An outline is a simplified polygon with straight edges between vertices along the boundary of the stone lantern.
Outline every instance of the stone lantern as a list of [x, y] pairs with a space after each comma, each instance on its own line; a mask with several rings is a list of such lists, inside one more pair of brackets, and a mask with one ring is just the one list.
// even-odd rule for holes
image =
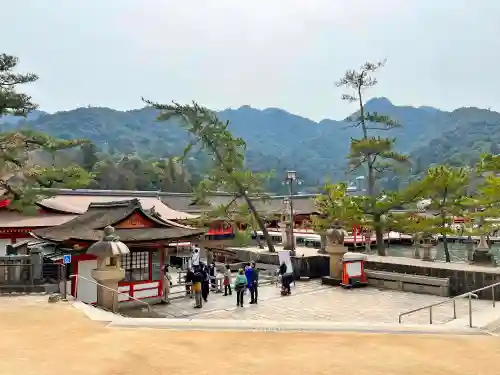
[[114, 228], [108, 225], [104, 230], [103, 239], [90, 246], [86, 253], [97, 256], [97, 268], [92, 271], [92, 277], [99, 283], [97, 286], [97, 305], [116, 313], [118, 309], [118, 282], [124, 279], [125, 272], [120, 263], [122, 255], [129, 254], [130, 250], [114, 233]]
[[480, 240], [477, 246], [472, 255], [472, 263], [476, 264], [489, 265], [496, 265], [495, 258], [490, 252], [490, 248], [487, 240], [486, 235], [482, 234], [480, 236]]
[[344, 233], [343, 229], [330, 229], [326, 231], [327, 243], [326, 251], [330, 256], [330, 276], [322, 279], [325, 284], [336, 285], [340, 285], [342, 278], [343, 263], [342, 260], [344, 255], [347, 251], [347, 249], [344, 245]]
[[433, 259], [431, 253], [432, 248], [434, 247], [434, 242], [433, 244], [434, 239], [432, 235], [427, 233], [424, 233], [420, 238], [420, 246], [423, 250], [422, 255], [422, 260], [427, 261], [432, 261]]

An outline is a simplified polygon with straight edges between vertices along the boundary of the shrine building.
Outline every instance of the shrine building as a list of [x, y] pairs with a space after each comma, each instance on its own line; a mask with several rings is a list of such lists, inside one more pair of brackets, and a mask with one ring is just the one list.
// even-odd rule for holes
[[132, 302], [133, 298], [155, 303], [161, 299], [163, 283], [163, 268], [169, 253], [175, 250], [178, 243], [198, 242], [205, 234], [204, 230], [193, 228], [165, 218], [166, 211], [162, 214], [155, 209], [161, 205], [149, 207], [139, 199], [97, 202], [93, 198], [86, 211], [59, 225], [32, 230], [32, 236], [46, 242], [51, 254], [45, 251], [46, 258], [52, 258], [56, 262], [62, 262], [64, 255], [71, 255], [71, 262], [68, 266], [67, 275], [79, 275], [68, 281], [68, 288], [73, 296], [86, 303], [95, 303], [97, 299], [97, 287], [90, 272], [98, 266], [96, 256], [85, 253], [90, 245], [102, 239], [104, 227], [112, 226], [119, 240], [128, 246], [130, 253], [122, 256], [121, 266], [125, 271], [125, 279], [119, 283], [119, 299], [120, 303]]

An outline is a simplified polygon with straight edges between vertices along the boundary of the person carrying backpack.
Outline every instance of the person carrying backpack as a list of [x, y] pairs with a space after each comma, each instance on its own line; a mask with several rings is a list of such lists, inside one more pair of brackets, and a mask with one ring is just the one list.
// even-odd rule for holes
[[235, 279], [234, 289], [235, 289], [237, 296], [237, 306], [239, 306], [243, 307], [243, 301], [245, 290], [247, 286], [247, 282], [248, 282], [243, 269], [240, 269]]

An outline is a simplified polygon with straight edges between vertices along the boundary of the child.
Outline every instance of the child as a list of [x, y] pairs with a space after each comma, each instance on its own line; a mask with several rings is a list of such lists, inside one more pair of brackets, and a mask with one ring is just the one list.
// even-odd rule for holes
[[235, 282], [234, 286], [237, 296], [237, 306], [239, 306], [243, 307], [243, 298], [247, 285], [247, 279], [246, 277], [243, 269], [240, 269], [235, 279]]
[[228, 263], [225, 267], [224, 276], [224, 282], [223, 280], [224, 286], [224, 296], [231, 295], [232, 295], [231, 284], [231, 270], [229, 265]]

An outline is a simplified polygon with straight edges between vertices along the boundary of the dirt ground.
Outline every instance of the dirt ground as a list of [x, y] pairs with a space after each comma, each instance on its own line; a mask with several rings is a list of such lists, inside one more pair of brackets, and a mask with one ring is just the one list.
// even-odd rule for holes
[[331, 333], [272, 333], [234, 332], [181, 332], [164, 330], [107, 328], [101, 323], [91, 321], [82, 313], [67, 303], [47, 304], [42, 296], [36, 300], [26, 298], [0, 298], [0, 375], [49, 375], [57, 374], [86, 375], [167, 374], [171, 375], [234, 374], [284, 374], [288, 375], [307, 374], [405, 375], [482, 374], [500, 375], [498, 364], [500, 356], [500, 338], [488, 336], [447, 336]]

